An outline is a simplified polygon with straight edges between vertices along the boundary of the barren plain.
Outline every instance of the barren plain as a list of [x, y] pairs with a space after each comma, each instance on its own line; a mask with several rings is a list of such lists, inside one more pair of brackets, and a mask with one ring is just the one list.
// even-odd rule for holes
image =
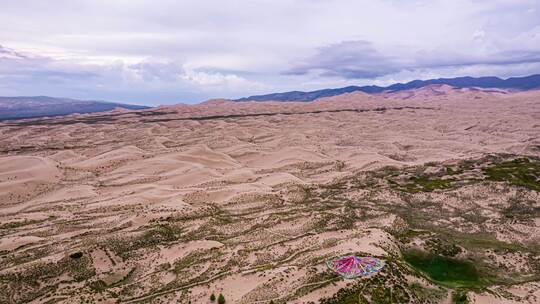
[[[540, 303], [540, 91], [511, 93], [497, 90], [457, 89], [446, 86], [429, 86], [421, 89], [375, 95], [352, 93], [304, 103], [282, 102], [234, 102], [218, 99], [197, 105], [180, 105], [137, 111], [119, 111], [52, 118], [0, 122], [0, 303], [210, 303], [210, 294], [222, 294], [229, 303]], [[327, 269], [325, 261], [346, 254], [379, 257], [387, 262], [381, 273], [348, 281]]]

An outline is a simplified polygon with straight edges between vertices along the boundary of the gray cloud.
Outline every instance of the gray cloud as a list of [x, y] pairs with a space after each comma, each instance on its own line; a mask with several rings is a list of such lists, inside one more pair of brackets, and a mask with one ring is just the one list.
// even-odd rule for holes
[[295, 63], [291, 69], [284, 71], [285, 75], [303, 75], [315, 73], [319, 76], [340, 77], [347, 79], [370, 79], [393, 74], [406, 70], [433, 69], [468, 66], [483, 65], [505, 66], [510, 65], [540, 63], [540, 45], [537, 50], [523, 49], [515, 49], [477, 54], [473, 51], [459, 53], [441, 49], [427, 51], [421, 50], [411, 54], [404, 58], [393, 57], [375, 49], [368, 41], [347, 41], [322, 47], [318, 49], [315, 55]]
[[[149, 60], [143, 60], [136, 63], [129, 63], [118, 61], [108, 64], [86, 64], [71, 60], [60, 60], [49, 57], [20, 52], [0, 46], [0, 92], [8, 92], [8, 95], [41, 95], [66, 96], [78, 98], [96, 98], [103, 99], [118, 98], [122, 101], [139, 102], [151, 104], [156, 104], [204, 99], [207, 93], [200, 93], [202, 87], [207, 92], [213, 89], [224, 94], [228, 91], [234, 91], [239, 88], [253, 87], [258, 85], [234, 74], [193, 69], [184, 66], [181, 62]], [[159, 96], [162, 100], [156, 100], [150, 96]]]
[[80, 80], [87, 80], [98, 76], [98, 71], [93, 66], [82, 66], [70, 63], [58, 61], [48, 57], [27, 53], [19, 52], [15, 50], [0, 46], [0, 75], [4, 82], [25, 80], [30, 81], [40, 81], [45, 82], [49, 81]]
[[6, 48], [1, 45], [0, 46], [0, 60], [1, 58], [18, 59], [26, 59], [27, 57], [25, 55], [18, 53], [13, 50]]
[[347, 41], [336, 44], [329, 45], [323, 47], [318, 50], [316, 55], [306, 59], [297, 64], [291, 69], [284, 74], [299, 75], [307, 74], [312, 71], [321, 71], [320, 75], [333, 77], [338, 76], [346, 78], [360, 79], [365, 78], [374, 78], [399, 71], [399, 64], [396, 59], [382, 54], [374, 48], [369, 42], [363, 41]]

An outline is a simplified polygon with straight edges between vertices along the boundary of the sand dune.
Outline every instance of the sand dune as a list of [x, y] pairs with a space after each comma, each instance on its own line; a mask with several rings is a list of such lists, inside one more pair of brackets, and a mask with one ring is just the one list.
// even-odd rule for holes
[[85, 169], [91, 171], [107, 171], [118, 166], [120, 164], [129, 161], [133, 161], [142, 158], [144, 151], [134, 146], [126, 146], [121, 148], [106, 152], [87, 159], [70, 165], [75, 168]]
[[53, 161], [44, 158], [32, 156], [8, 156], [6, 157], [0, 157], [0, 168], [3, 168], [0, 172], [0, 201], [2, 205], [8, 205], [13, 203], [20, 202], [30, 199], [40, 194], [48, 191], [53, 187], [55, 182], [60, 181], [61, 173], [56, 167]]
[[306, 162], [322, 162], [326, 160], [322, 155], [297, 147], [292, 148], [285, 148], [275, 152], [267, 153], [262, 152], [254, 153], [248, 156], [243, 157], [239, 157], [239, 159], [251, 167], [260, 168], [268, 168], [279, 167]]
[[225, 154], [214, 151], [206, 146], [196, 147], [182, 153], [179, 153], [169, 156], [175, 159], [202, 165], [209, 168], [216, 169], [221, 169], [233, 167], [237, 167], [238, 165], [234, 159], [229, 156]]
[[[488, 179], [483, 174], [483, 158], [540, 157], [540, 92], [513, 93], [500, 90], [457, 89], [446, 86], [431, 86], [420, 89], [371, 95], [358, 92], [320, 99], [314, 102], [238, 102], [215, 100], [196, 105], [179, 105], [135, 112], [111, 112], [40, 120], [12, 121], [0, 124], [0, 282], [1, 303], [90, 302], [94, 301], [207, 303], [210, 293], [224, 293], [228, 303], [307, 303], [329, 297], [352, 285], [328, 271], [324, 263], [329, 258], [350, 253], [378, 256], [390, 262], [378, 281], [367, 278], [355, 281], [369, 293], [383, 290], [404, 291], [413, 303], [439, 303], [450, 299], [455, 290], [431, 282], [402, 262], [400, 252], [411, 246], [427, 249], [434, 239], [452, 240], [475, 231], [474, 237], [490, 236], [475, 247], [459, 242], [463, 251], [457, 258], [475, 256], [488, 266], [506, 257], [505, 249], [482, 248], [495, 245], [519, 251], [530, 264], [508, 265], [508, 273], [535, 275], [534, 262], [539, 258], [530, 245], [538, 243], [538, 219], [524, 220], [521, 212], [536, 213], [540, 199], [536, 190]], [[534, 303], [539, 299], [534, 292], [537, 281], [528, 284], [487, 287], [500, 298], [510, 293], [523, 303]], [[490, 294], [469, 290], [470, 298], [480, 303], [493, 300]], [[414, 180], [436, 189], [415, 188]], [[443, 179], [434, 181], [420, 179], [421, 174]], [[425, 293], [411, 291], [414, 282], [422, 289]], [[400, 228], [412, 236], [400, 236]], [[442, 298], [426, 297], [439, 292]], [[445, 189], [452, 183], [464, 183]]]

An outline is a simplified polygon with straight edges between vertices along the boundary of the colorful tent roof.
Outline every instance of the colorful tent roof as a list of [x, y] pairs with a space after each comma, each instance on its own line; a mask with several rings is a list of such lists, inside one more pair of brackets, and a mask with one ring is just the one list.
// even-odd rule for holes
[[377, 258], [369, 257], [357, 257], [352, 255], [350, 256], [344, 256], [327, 262], [327, 266], [332, 270], [344, 277], [344, 278], [351, 279], [361, 276], [367, 276], [371, 274], [379, 272], [385, 265], [384, 261]]

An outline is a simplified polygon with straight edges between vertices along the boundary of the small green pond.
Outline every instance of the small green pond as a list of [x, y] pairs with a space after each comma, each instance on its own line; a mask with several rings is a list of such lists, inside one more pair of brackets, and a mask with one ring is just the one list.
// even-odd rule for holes
[[481, 280], [479, 272], [473, 263], [467, 260], [463, 260], [432, 254], [417, 250], [412, 250], [403, 253], [403, 257], [408, 264], [424, 273], [433, 280], [439, 282], [444, 285], [455, 287], [472, 287], [481, 285]]

